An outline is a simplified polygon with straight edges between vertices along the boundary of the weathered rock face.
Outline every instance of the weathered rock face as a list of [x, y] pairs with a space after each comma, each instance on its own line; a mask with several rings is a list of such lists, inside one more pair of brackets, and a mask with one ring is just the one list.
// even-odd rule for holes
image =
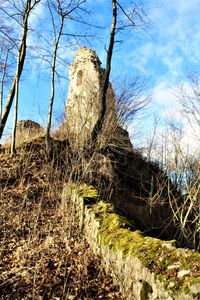
[[[87, 48], [80, 48], [77, 52], [74, 60], [72, 64], [71, 64], [69, 77], [70, 79], [70, 83], [68, 96], [66, 109], [67, 121], [67, 125], [70, 136], [74, 138], [78, 144], [86, 140], [90, 135], [98, 119], [101, 106], [100, 95], [103, 81], [104, 77], [104, 71], [101, 67], [101, 63], [95, 51]], [[111, 124], [112, 122], [116, 122], [116, 114], [114, 94], [110, 84], [107, 95], [107, 112], [105, 124]]]
[[18, 143], [23, 142], [30, 139], [31, 137], [31, 139], [39, 135], [43, 134], [44, 130], [41, 125], [34, 121], [30, 120], [21, 120], [17, 122], [17, 137], [16, 139]]
[[42, 129], [42, 128], [39, 123], [36, 122], [31, 120], [21, 120], [17, 122], [17, 129], [20, 130], [29, 130], [27, 129], [32, 130], [30, 129], [38, 130]]

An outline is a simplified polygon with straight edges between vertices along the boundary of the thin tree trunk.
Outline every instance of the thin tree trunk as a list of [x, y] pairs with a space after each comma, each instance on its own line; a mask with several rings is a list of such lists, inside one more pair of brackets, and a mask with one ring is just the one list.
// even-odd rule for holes
[[91, 138], [92, 146], [96, 141], [99, 133], [101, 132], [103, 125], [106, 113], [106, 98], [109, 82], [110, 73], [111, 69], [111, 64], [113, 51], [115, 40], [115, 33], [117, 21], [117, 5], [116, 0], [112, 0], [112, 4], [113, 12], [112, 22], [110, 34], [110, 38], [109, 47], [107, 53], [107, 57], [105, 74], [103, 86], [100, 91], [100, 96], [101, 108], [100, 112], [99, 117], [96, 124], [95, 125], [91, 135]]
[[[13, 127], [12, 137], [11, 148], [11, 156], [13, 156], [16, 152], [16, 131], [17, 127], [18, 111], [18, 107], [19, 91], [19, 79], [17, 75], [16, 80], [15, 93], [15, 97], [14, 110]], [[19, 66], [19, 63], [18, 64]]]
[[19, 82], [20, 78], [23, 68], [26, 55], [26, 50], [27, 46], [26, 44], [28, 29], [28, 19], [31, 9], [31, 0], [27, 0], [23, 18], [23, 29], [22, 36], [18, 53], [18, 58], [19, 64], [16, 69], [15, 77], [14, 77], [10, 91], [8, 95], [6, 103], [5, 108], [2, 115], [0, 130], [0, 139], [1, 139], [7, 120], [13, 101], [15, 94], [16, 85], [17, 79], [17, 77]]
[[9, 49], [7, 49], [5, 60], [3, 68], [2, 76], [1, 80], [0, 95], [0, 129], [1, 127], [2, 114], [3, 106], [3, 97], [4, 87], [4, 83], [6, 71], [8, 59], [9, 53]]
[[47, 123], [46, 138], [46, 143], [47, 153], [49, 156], [50, 150], [50, 134], [52, 119], [52, 114], [54, 101], [55, 95], [55, 72], [57, 56], [58, 47], [64, 24], [64, 16], [61, 17], [61, 22], [59, 32], [55, 42], [54, 48], [52, 65], [51, 78], [51, 94], [49, 107], [47, 119]]

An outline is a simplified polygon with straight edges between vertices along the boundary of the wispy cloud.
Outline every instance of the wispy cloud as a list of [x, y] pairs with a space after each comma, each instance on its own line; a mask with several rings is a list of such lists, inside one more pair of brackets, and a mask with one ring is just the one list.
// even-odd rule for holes
[[195, 0], [188, 1], [178, 0], [174, 1], [168, 0], [162, 0], [158, 1], [152, 0], [150, 6], [149, 17], [152, 24], [147, 35], [145, 32], [139, 42], [135, 41], [133, 34], [128, 42], [129, 52], [127, 57], [126, 55], [127, 62], [139, 71], [145, 73], [149, 76], [154, 77], [156, 82], [156, 77], [164, 75], [168, 81], [173, 82], [182, 79], [187, 71], [198, 67], [200, 59], [199, 47], [200, 41], [200, 32], [198, 28], [200, 16], [199, 1]]
[[[182, 149], [183, 153], [195, 154], [199, 153], [199, 125], [194, 116], [190, 114], [183, 113], [183, 107], [181, 104], [180, 99], [181, 95], [179, 93], [180, 91], [177, 86], [170, 86], [164, 81], [162, 81], [154, 87], [152, 91], [152, 96], [153, 100], [151, 106], [152, 113], [160, 118], [163, 122], [158, 122], [157, 133], [161, 136], [165, 135], [165, 133], [170, 124], [174, 124], [181, 128], [182, 135], [181, 133], [180, 145]], [[188, 97], [193, 95], [193, 92], [188, 82], [183, 82], [184, 89], [187, 93]]]

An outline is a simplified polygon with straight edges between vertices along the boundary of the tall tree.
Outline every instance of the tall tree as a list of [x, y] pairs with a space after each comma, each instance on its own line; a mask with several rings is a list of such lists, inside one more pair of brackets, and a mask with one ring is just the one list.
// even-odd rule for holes
[[[66, 3], [59, 0], [53, 1], [48, 1], [48, 6], [50, 13], [53, 27], [54, 37], [54, 42], [52, 59], [51, 68], [51, 93], [49, 107], [47, 120], [46, 141], [47, 149], [47, 153], [49, 153], [50, 148], [49, 144], [50, 140], [50, 134], [52, 119], [52, 114], [55, 95], [55, 80], [56, 66], [58, 50], [59, 48], [59, 44], [63, 31], [65, 20], [72, 17], [73, 12], [81, 8], [81, 6], [87, 1], [85, 0], [71, 0], [66, 2]], [[59, 27], [57, 31], [57, 29], [52, 10], [53, 8], [56, 12], [59, 19]]]
[[[14, 109], [13, 126], [12, 138], [11, 147], [11, 156], [15, 154], [16, 152], [16, 133], [17, 125], [18, 113], [18, 109], [19, 91], [19, 69], [18, 70], [17, 68], [15, 79], [15, 94]], [[19, 62], [17, 62], [17, 63], [18, 69], [19, 67]]]
[[118, 11], [117, 10], [117, 2], [116, 0], [112, 0], [112, 9], [113, 13], [111, 29], [110, 34], [109, 49], [108, 47], [106, 64], [105, 75], [104, 80], [102, 88], [100, 92], [101, 102], [101, 108], [100, 112], [99, 117], [92, 132], [92, 137], [91, 135], [92, 143], [96, 142], [97, 137], [103, 126], [103, 124], [106, 112], [106, 96], [108, 88], [110, 75], [111, 68], [111, 64], [115, 39], [116, 28]]
[[[95, 125], [91, 135], [91, 141], [93, 145], [94, 145], [100, 132], [102, 130], [106, 113], [106, 99], [109, 83], [113, 53], [114, 46], [116, 42], [116, 37], [117, 33], [126, 28], [130, 27], [134, 27], [144, 25], [146, 22], [146, 16], [144, 12], [143, 8], [139, 7], [135, 4], [132, 4], [132, 8], [127, 3], [127, 7], [122, 7], [124, 6], [120, 4], [120, 0], [112, 0], [112, 22], [111, 26], [109, 44], [107, 52], [106, 66], [103, 84], [100, 93], [100, 99], [101, 107], [99, 117]], [[120, 19], [119, 21], [119, 13], [123, 14], [122, 15], [124, 20]]]
[[[12, 50], [16, 45], [15, 41], [11, 38], [11, 34], [12, 35], [14, 30], [12, 29], [10, 25], [9, 26], [5, 24], [5, 23], [2, 18], [0, 21], [0, 128], [1, 126], [1, 122], [3, 110], [3, 102], [5, 87], [10, 81], [10, 73], [12, 64], [9, 63], [9, 61], [10, 55]], [[0, 3], [0, 4], [0, 5], [4, 3]]]
[[[29, 31], [28, 22], [29, 18], [32, 11], [35, 7], [41, 0], [26, 0], [23, 4], [23, 5], [22, 9], [17, 8], [17, 13], [10, 13], [6, 11], [6, 8], [2, 7], [0, 9], [2, 11], [10, 18], [20, 24], [22, 28], [22, 32], [17, 55], [18, 56], [15, 75], [9, 92], [4, 110], [2, 116], [0, 130], [0, 139], [1, 139], [7, 120], [13, 101], [15, 95], [16, 87], [17, 84], [20, 79], [23, 69], [26, 56], [28, 29]], [[12, 9], [16, 9], [16, 5], [15, 1], [6, 1], [14, 8]], [[20, 15], [20, 22], [17, 18], [16, 20], [16, 15]]]
[[2, 70], [0, 85], [0, 128], [1, 126], [2, 113], [3, 107], [3, 103], [4, 87], [5, 79], [7, 67], [9, 54], [9, 49], [7, 49], [6, 52], [5, 59], [2, 65], [1, 72]]

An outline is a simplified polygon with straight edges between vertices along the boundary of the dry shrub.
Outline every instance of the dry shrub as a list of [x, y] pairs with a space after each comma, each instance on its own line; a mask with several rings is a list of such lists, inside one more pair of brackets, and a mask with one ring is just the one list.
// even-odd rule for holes
[[99, 258], [92, 253], [80, 232], [79, 228], [71, 213], [71, 206], [70, 201], [65, 203], [65, 207], [61, 206], [61, 193], [64, 183], [71, 178], [71, 171], [69, 153], [70, 153], [67, 141], [51, 141], [52, 147], [51, 159], [47, 158], [46, 153], [45, 138], [41, 138], [25, 143], [17, 148], [17, 154], [12, 157], [7, 153], [0, 152], [0, 187], [1, 191], [0, 196], [0, 241], [1, 257], [0, 266], [1, 270], [0, 281], [0, 299], [52, 299], [56, 298], [65, 299], [95, 299], [95, 297], [105, 299], [121, 299], [121, 295], [113, 285], [111, 278], [106, 275]]

